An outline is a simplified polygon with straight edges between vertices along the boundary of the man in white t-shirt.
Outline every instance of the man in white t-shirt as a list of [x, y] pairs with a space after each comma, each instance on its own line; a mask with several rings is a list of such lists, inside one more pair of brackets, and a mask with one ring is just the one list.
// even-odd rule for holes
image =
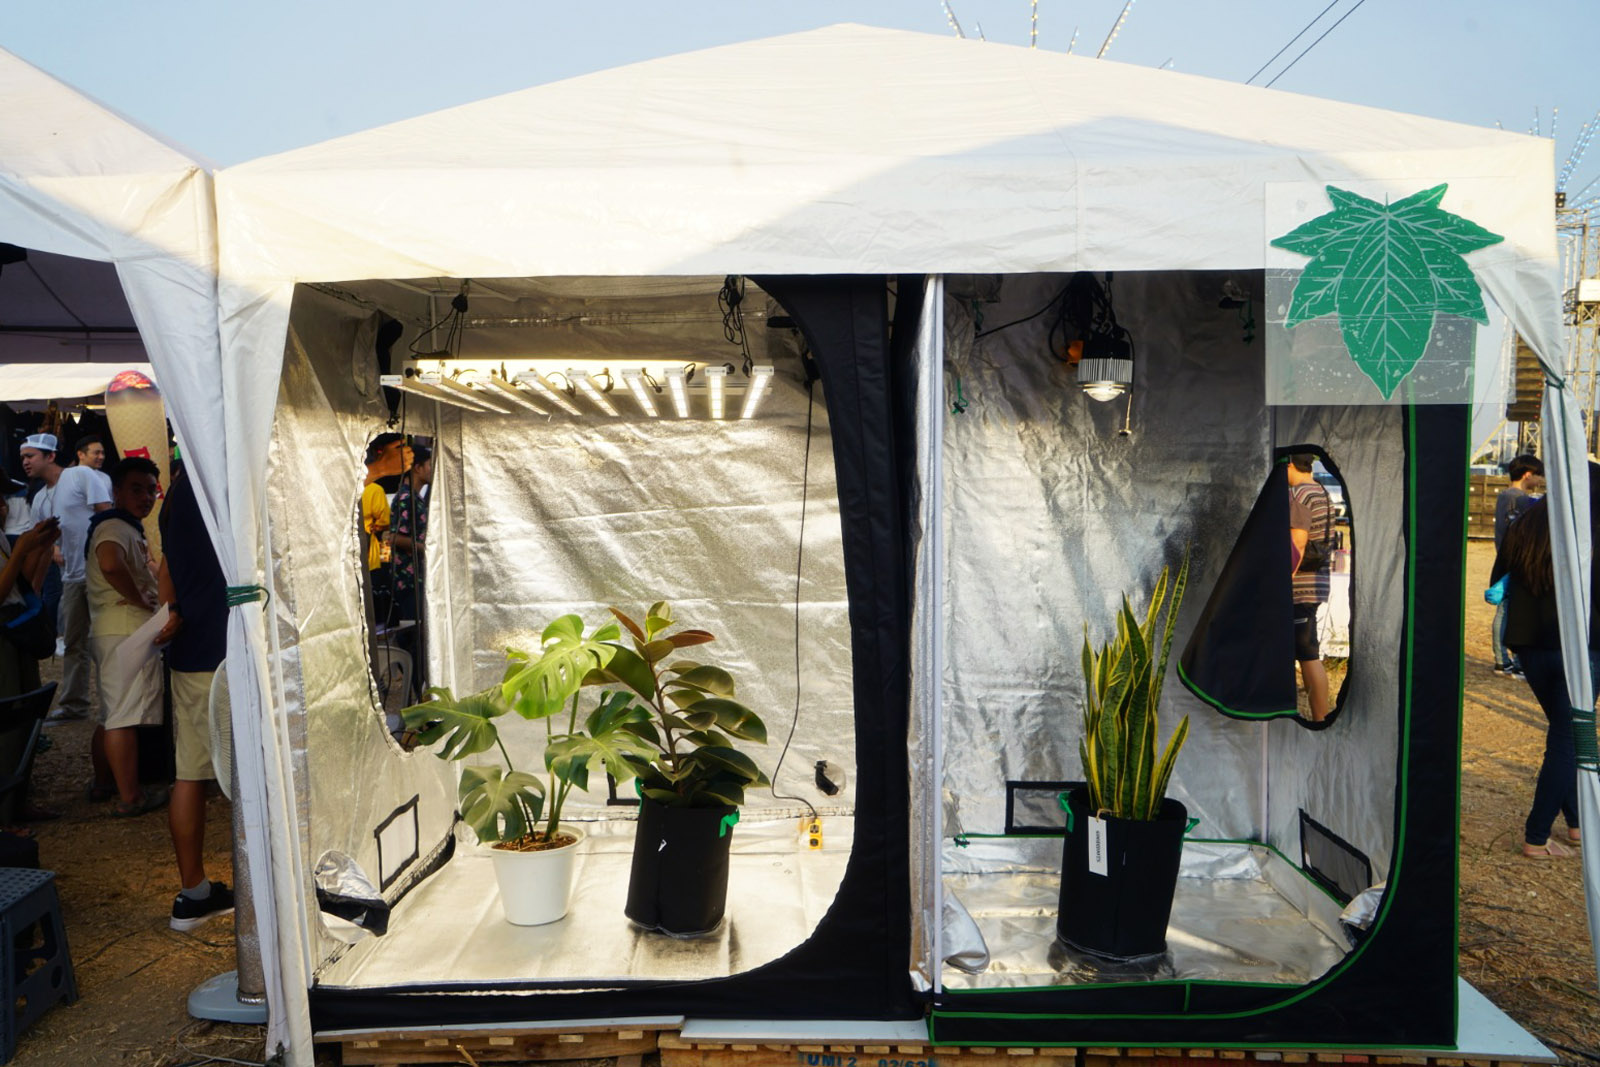
[[88, 646], [89, 619], [85, 587], [85, 549], [91, 515], [111, 507], [111, 496], [108, 476], [86, 465], [62, 468], [56, 461], [58, 442], [53, 434], [38, 434], [27, 437], [20, 450], [25, 476], [44, 480], [32, 503], [33, 519], [58, 518], [62, 535], [55, 557], [61, 573], [62, 593], [56, 628], [65, 645], [62, 682], [57, 693], [57, 710], [50, 715], [52, 721], [88, 719], [90, 712], [89, 691], [90, 673]]

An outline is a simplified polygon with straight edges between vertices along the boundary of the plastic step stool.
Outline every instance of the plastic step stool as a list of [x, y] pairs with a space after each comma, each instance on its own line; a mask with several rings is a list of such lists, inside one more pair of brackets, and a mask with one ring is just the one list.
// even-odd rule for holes
[[75, 1002], [78, 995], [53, 872], [20, 868], [0, 868], [0, 983], [4, 983], [0, 1003], [0, 1063], [8, 1063], [14, 1057], [19, 1035], [58, 1001]]

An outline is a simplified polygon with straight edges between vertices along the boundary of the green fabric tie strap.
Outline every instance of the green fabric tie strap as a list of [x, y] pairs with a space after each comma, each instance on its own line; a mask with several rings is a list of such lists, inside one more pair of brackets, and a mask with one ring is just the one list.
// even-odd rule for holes
[[730, 833], [734, 825], [740, 821], [740, 812], [736, 809], [721, 819], [718, 836], [725, 837]]
[[1572, 712], [1576, 761], [1579, 768], [1593, 772], [1600, 772], [1600, 742], [1597, 742], [1595, 710], [1574, 708]]
[[261, 585], [244, 585], [242, 586], [227, 586], [225, 592], [227, 606], [232, 607], [259, 601], [270, 601], [270, 593]]

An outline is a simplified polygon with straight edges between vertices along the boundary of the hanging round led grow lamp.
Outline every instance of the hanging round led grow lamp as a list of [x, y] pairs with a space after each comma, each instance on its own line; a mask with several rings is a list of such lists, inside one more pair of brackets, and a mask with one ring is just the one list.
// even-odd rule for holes
[[1094, 400], [1103, 402], [1110, 401], [1126, 392], [1133, 382], [1133, 362], [1131, 358], [1109, 357], [1085, 357], [1078, 363], [1078, 383], [1087, 395]]

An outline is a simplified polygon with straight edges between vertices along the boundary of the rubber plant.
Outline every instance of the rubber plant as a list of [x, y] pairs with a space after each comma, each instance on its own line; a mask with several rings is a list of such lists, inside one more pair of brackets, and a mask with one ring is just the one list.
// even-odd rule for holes
[[1170, 568], [1163, 567], [1142, 622], [1135, 614], [1125, 594], [1117, 618], [1115, 637], [1096, 651], [1090, 641], [1087, 623], [1082, 652], [1087, 698], [1084, 709], [1084, 731], [1080, 751], [1091, 807], [1099, 812], [1124, 819], [1152, 820], [1159, 810], [1177, 756], [1188, 734], [1188, 716], [1180, 721], [1164, 748], [1158, 751], [1157, 714], [1178, 613], [1187, 582], [1189, 562], [1187, 553], [1170, 590], [1170, 602], [1162, 619], [1163, 603], [1168, 601]]
[[715, 641], [715, 635], [703, 629], [677, 628], [669, 603], [651, 604], [641, 624], [614, 607], [610, 610], [631, 638], [631, 648], [615, 642], [608, 660], [595, 670], [597, 684], [620, 683], [639, 701], [620, 728], [649, 747], [647, 752], [633, 748], [617, 753], [637, 778], [640, 794], [669, 807], [742, 806], [747, 788], [769, 786], [768, 776], [734, 742], [766, 743], [767, 733], [762, 719], [736, 700], [735, 680], [727, 671], [715, 665], [677, 657], [678, 650]]
[[[481, 843], [508, 850], [528, 851], [559, 847], [574, 838], [561, 830], [562, 809], [572, 789], [587, 790], [591, 765], [597, 763], [622, 782], [635, 773], [626, 756], [650, 753], [650, 746], [628, 728], [648, 721], [648, 713], [636, 706], [626, 692], [602, 693], [579, 724], [581, 689], [614, 656], [621, 633], [615, 622], [586, 634], [580, 617], [569, 613], [554, 620], [542, 632], [537, 654], [510, 648], [502, 683], [457, 700], [448, 688], [429, 688], [430, 701], [407, 708], [402, 713], [407, 726], [417, 730], [419, 743], [437, 747], [440, 759], [461, 760], [497, 747], [503, 764], [464, 767], [459, 784], [458, 809]], [[544, 720], [546, 736], [544, 759], [547, 780], [514, 768], [495, 721], [511, 710], [527, 720]], [[556, 732], [561, 711], [567, 711], [563, 730]]]

